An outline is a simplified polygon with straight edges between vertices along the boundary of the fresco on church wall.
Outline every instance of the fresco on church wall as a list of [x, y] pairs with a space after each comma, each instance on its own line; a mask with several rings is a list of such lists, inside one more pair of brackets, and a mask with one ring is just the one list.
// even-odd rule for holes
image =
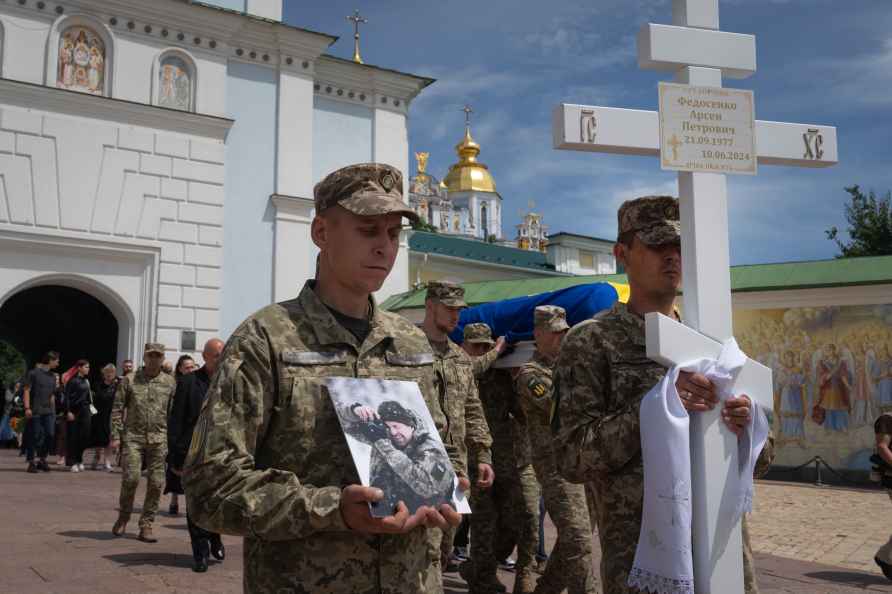
[[799, 466], [818, 454], [834, 468], [869, 470], [868, 458], [874, 449], [873, 422], [881, 411], [892, 411], [892, 304], [884, 305], [752, 310], [734, 309], [734, 326], [737, 339], [743, 351], [772, 369], [774, 376], [774, 401], [772, 424], [779, 445], [776, 466]]
[[70, 90], [100, 95], [104, 94], [106, 50], [104, 43], [100, 37], [92, 30], [85, 27], [76, 26], [66, 29], [60, 37], [57, 76], [57, 87]]
[[189, 67], [182, 58], [175, 56], [167, 56], [160, 62], [158, 87], [159, 89], [158, 106], [187, 111], [191, 109], [192, 101], [192, 73]]

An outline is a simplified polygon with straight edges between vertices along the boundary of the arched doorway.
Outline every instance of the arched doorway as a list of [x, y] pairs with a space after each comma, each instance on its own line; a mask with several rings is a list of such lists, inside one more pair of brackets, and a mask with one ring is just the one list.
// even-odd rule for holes
[[60, 371], [65, 370], [81, 358], [89, 360], [91, 364], [91, 383], [98, 381], [101, 367], [108, 363], [117, 363], [118, 337], [119, 329], [117, 320], [109, 308], [94, 296], [72, 287], [51, 284], [27, 288], [9, 297], [0, 308], [0, 340], [4, 340], [14, 346], [25, 358], [29, 369], [47, 350], [55, 350], [61, 354]]

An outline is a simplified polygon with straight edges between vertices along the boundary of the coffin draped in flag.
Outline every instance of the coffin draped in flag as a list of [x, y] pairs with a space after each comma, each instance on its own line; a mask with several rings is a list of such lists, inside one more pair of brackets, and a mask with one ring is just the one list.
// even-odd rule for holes
[[628, 286], [620, 283], [599, 282], [575, 286], [559, 290], [483, 304], [462, 310], [458, 326], [449, 336], [452, 340], [460, 344], [463, 340], [464, 325], [480, 322], [485, 323], [491, 328], [493, 337], [504, 336], [509, 343], [533, 340], [534, 309], [539, 305], [556, 305], [565, 309], [570, 326], [590, 318], [599, 312], [610, 308], [618, 300], [626, 303], [628, 296]]

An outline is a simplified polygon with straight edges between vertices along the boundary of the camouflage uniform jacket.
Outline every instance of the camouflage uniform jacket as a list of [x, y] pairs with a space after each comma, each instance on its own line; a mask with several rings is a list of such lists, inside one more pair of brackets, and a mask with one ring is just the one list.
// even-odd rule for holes
[[529, 441], [524, 434], [526, 430], [511, 374], [507, 369], [491, 368], [478, 379], [480, 397], [493, 442], [492, 451], [494, 469], [500, 468], [504, 471], [512, 472], [516, 469], [530, 464]]
[[486, 373], [498, 358], [500, 353], [494, 348], [482, 355], [472, 358], [474, 376], [479, 379], [484, 373]]
[[[193, 435], [184, 478], [190, 515], [197, 524], [216, 532], [244, 536], [244, 588], [246, 593], [421, 593], [428, 564], [425, 528], [419, 528], [406, 535], [371, 536], [352, 531], [345, 524], [339, 508], [342, 487], [361, 483], [324, 381], [335, 376], [417, 381], [438, 431], [445, 431], [445, 419], [437, 400], [432, 354], [426, 336], [406, 319], [380, 310], [372, 301], [371, 329], [363, 344], [337, 322], [314, 292], [310, 281], [296, 299], [266, 307], [244, 321], [228, 341]], [[452, 464], [458, 461], [456, 449], [445, 445]]]
[[162, 372], [152, 378], [146, 377], [143, 367], [119, 383], [116, 393], [112, 414], [114, 433], [128, 440], [156, 444], [167, 444], [167, 406], [176, 389], [176, 382], [172, 376]]
[[[646, 357], [644, 318], [631, 312], [625, 304], [617, 302], [612, 309], [573, 327], [566, 336], [556, 365], [555, 396], [557, 404], [553, 427], [555, 434], [554, 446], [561, 474], [568, 480], [578, 483], [592, 481], [597, 491], [607, 488], [613, 476], [630, 474], [644, 476], [641, 452], [639, 411], [642, 398], [666, 373], [666, 368]], [[644, 493], [636, 493], [639, 500]]]
[[462, 468], [456, 468], [456, 472], [463, 476], [468, 476], [467, 468], [468, 454], [478, 463], [492, 464], [490, 449], [492, 445], [492, 437], [478, 393], [477, 384], [473, 371], [473, 360], [460, 347], [447, 338], [446, 351], [441, 353], [434, 347], [435, 365], [437, 371], [440, 405], [447, 418], [447, 428], [445, 441], [451, 444], [459, 451], [463, 464]]
[[538, 477], [546, 477], [556, 472], [556, 462], [552, 445], [553, 439], [550, 428], [550, 421], [553, 406], [552, 379], [553, 361], [549, 361], [537, 350], [531, 360], [520, 367], [518, 374], [515, 378], [515, 387], [522, 408], [525, 414], [526, 424], [531, 448], [533, 464]]
[[[381, 488], [386, 497], [378, 505], [389, 514], [393, 512], [398, 502], [403, 500], [411, 514], [421, 505], [438, 505], [452, 500], [455, 473], [450, 469], [449, 460], [440, 448], [438, 443], [424, 427], [423, 421], [419, 420], [412, 439], [405, 448], [400, 449], [388, 438], [373, 440], [362, 430], [359, 420], [355, 423], [346, 423], [345, 430], [358, 440], [368, 444], [371, 448], [370, 473], [370, 485]], [[342, 412], [342, 419], [356, 418], [351, 413]]]

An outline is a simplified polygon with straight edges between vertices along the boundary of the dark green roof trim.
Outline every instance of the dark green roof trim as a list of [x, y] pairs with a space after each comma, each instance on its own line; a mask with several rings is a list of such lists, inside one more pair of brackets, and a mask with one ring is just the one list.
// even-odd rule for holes
[[416, 231], [409, 237], [409, 246], [411, 251], [430, 254], [435, 254], [500, 265], [524, 268], [557, 274], [553, 266], [547, 262], [547, 255], [541, 252], [525, 250], [469, 239], [443, 234]]
[[[892, 284], [892, 256], [871, 257], [737, 266], [731, 267], [731, 287], [733, 292], [773, 291]], [[464, 284], [466, 291], [465, 300], [471, 305], [540, 293], [593, 282], [608, 282], [627, 283], [625, 274], [609, 275], [536, 278], [532, 279], [478, 282]], [[391, 297], [382, 303], [382, 307], [389, 310], [396, 310], [423, 307], [425, 290], [415, 290]]]
[[251, 14], [244, 11], [240, 11], [196, 0], [180, 0], [181, 2], [202, 8], [214, 10], [220, 12], [248, 18], [255, 21], [267, 23], [284, 27], [288, 29], [299, 31], [323, 37], [329, 40], [329, 46], [337, 41], [340, 37], [316, 31], [287, 24], [283, 21], [279, 21]]
[[594, 236], [590, 236], [576, 233], [566, 232], [560, 231], [562, 232], [550, 233], [548, 234], [549, 239], [554, 237], [563, 236], [574, 237], [589, 240], [614, 244], [617, 241], [614, 239], [607, 239]]

